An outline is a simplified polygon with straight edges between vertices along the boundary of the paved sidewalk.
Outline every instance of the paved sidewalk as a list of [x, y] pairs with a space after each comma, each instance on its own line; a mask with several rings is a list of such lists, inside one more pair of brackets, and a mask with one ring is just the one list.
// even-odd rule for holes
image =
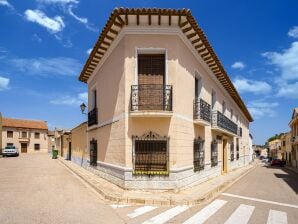
[[183, 189], [178, 192], [170, 191], [160, 191], [158, 192], [154, 191], [150, 192], [146, 191], [128, 190], [124, 190], [116, 185], [111, 183], [95, 174], [85, 169], [70, 161], [60, 158], [58, 159], [68, 168], [84, 180], [107, 200], [114, 203], [125, 204], [139, 204], [164, 206], [175, 205], [196, 205], [213, 198], [232, 184], [239, 179], [244, 176], [255, 167], [257, 166], [256, 163], [240, 168], [225, 175], [219, 176], [197, 185]]

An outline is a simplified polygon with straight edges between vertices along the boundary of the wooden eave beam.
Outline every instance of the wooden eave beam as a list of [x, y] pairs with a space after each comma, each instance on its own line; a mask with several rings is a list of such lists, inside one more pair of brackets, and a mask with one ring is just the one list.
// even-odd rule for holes
[[189, 39], [190, 39], [198, 34], [194, 33], [190, 33], [192, 34], [188, 34], [187, 37]]
[[182, 30], [184, 34], [185, 33], [189, 31], [192, 30], [192, 26], [191, 26], [189, 27], [188, 27]]
[[186, 21], [181, 23], [180, 26], [182, 28], [188, 24], [189, 23], [188, 20]]
[[118, 35], [118, 31], [114, 30], [115, 29], [110, 28], [109, 32], [114, 33], [112, 34]]
[[198, 38], [194, 40], [193, 39], [192, 44], [194, 44], [200, 41], [200, 38]]

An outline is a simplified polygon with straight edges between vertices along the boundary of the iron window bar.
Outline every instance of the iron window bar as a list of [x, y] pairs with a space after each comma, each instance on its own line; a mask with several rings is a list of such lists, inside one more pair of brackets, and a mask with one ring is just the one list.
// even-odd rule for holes
[[205, 155], [204, 144], [205, 140], [204, 140], [200, 137], [196, 138], [198, 139], [194, 139], [194, 169], [195, 173], [197, 171], [203, 170], [204, 168]]
[[151, 131], [141, 136], [132, 136], [133, 142], [133, 175], [169, 175], [169, 138], [165, 136], [163, 137]]
[[215, 140], [214, 139], [211, 143], [211, 167], [217, 166], [218, 164], [218, 142]]
[[239, 145], [237, 143], [236, 148], [236, 159], [239, 160]]
[[233, 161], [234, 161], [234, 143], [231, 143], [230, 148], [230, 160]]
[[97, 140], [93, 139], [90, 142], [90, 165], [93, 166], [97, 166]]

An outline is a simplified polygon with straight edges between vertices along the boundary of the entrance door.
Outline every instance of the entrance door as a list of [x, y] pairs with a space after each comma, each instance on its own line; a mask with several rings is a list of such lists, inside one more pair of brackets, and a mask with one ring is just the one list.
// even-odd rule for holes
[[139, 110], [164, 110], [164, 102], [165, 80], [165, 54], [139, 54], [138, 57], [138, 77], [139, 99]]
[[227, 140], [225, 139], [223, 139], [222, 158], [222, 173], [227, 173]]
[[21, 153], [27, 153], [27, 143], [21, 143]]
[[72, 149], [71, 146], [71, 142], [69, 142], [69, 145], [68, 152], [69, 150], [68, 155], [68, 159], [71, 160], [71, 153]]

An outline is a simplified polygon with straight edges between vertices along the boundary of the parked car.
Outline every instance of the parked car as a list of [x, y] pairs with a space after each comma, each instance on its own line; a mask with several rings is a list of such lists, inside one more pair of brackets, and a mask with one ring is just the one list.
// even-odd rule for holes
[[284, 164], [282, 160], [278, 159], [273, 159], [271, 162], [271, 166], [278, 166], [282, 167]]
[[8, 156], [19, 156], [19, 152], [17, 148], [14, 146], [6, 146], [2, 151], [2, 153], [3, 157]]

